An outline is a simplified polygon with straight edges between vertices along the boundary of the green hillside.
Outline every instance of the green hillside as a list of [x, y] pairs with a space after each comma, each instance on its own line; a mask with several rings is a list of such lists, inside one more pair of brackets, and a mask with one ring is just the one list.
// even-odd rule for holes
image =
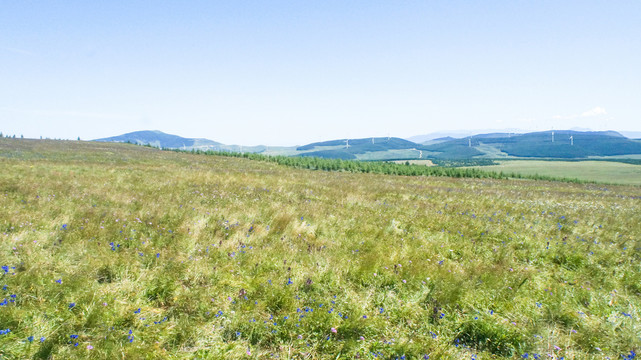
[[486, 171], [494, 171], [498, 172], [520, 174], [526, 176], [532, 176], [536, 175], [554, 177], [559, 177], [614, 184], [618, 184], [641, 185], [641, 165], [610, 161], [552, 161], [530, 160], [498, 160], [499, 164], [479, 167], [476, 168]]
[[[342, 139], [313, 143], [298, 147], [299, 156], [312, 156], [328, 158], [353, 159], [363, 158], [362, 154], [378, 154], [370, 157], [373, 160], [396, 159], [399, 155], [388, 155], [386, 152], [393, 154], [400, 150], [413, 150], [422, 149], [421, 145], [399, 138], [391, 137], [387, 138]], [[407, 155], [411, 158], [419, 156], [419, 152], [415, 151]]]
[[0, 144], [0, 345], [0, 359], [556, 359], [632, 359], [641, 345], [641, 210], [638, 187], [534, 181], [387, 175], [368, 173], [316, 171], [290, 168], [266, 161], [161, 150], [125, 144], [70, 141], [1, 139]]

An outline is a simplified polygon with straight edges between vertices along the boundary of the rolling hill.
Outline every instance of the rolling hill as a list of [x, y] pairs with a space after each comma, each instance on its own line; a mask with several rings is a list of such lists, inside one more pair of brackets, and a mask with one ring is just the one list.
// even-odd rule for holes
[[554, 158], [573, 159], [610, 156], [621, 156], [635, 154], [641, 154], [641, 143], [627, 138], [615, 131], [597, 132], [583, 132], [567, 130], [555, 131], [537, 132], [522, 134], [483, 134], [461, 139], [456, 139], [432, 145], [425, 145], [426, 149], [439, 152], [437, 157], [446, 158], [487, 157], [540, 158]]
[[297, 150], [301, 152], [298, 156], [313, 156], [329, 158], [354, 159], [358, 159], [360, 155], [371, 153], [381, 153], [381, 157], [385, 157], [382, 153], [388, 152], [395, 153], [395, 150], [410, 150], [411, 158], [418, 158], [422, 149], [422, 145], [406, 140], [400, 138], [390, 137], [380, 138], [342, 139], [313, 143], [298, 147]]
[[106, 142], [127, 142], [142, 145], [148, 145], [159, 148], [170, 149], [197, 150], [208, 151], [208, 150], [217, 151], [244, 152], [263, 152], [268, 148], [262, 145], [254, 146], [230, 145], [223, 144], [215, 141], [203, 138], [186, 138], [175, 135], [169, 134], [156, 130], [143, 130], [124, 134], [116, 136], [98, 139], [93, 141]]
[[641, 157], [641, 141], [630, 139], [615, 131], [593, 132], [589, 131], [555, 130], [553, 136], [551, 131], [520, 134], [501, 132], [479, 134], [463, 138], [444, 137], [429, 140], [422, 144], [395, 137], [380, 137], [353, 139], [339, 139], [313, 143], [296, 147], [281, 147], [226, 145], [215, 141], [199, 138], [186, 138], [157, 131], [139, 131], [97, 140], [104, 142], [126, 142], [157, 147], [190, 150], [245, 152], [269, 155], [297, 156], [374, 161], [430, 159], [448, 159], [459, 160], [480, 158], [491, 159], [543, 158], [548, 159], [584, 159], [606, 157]]
[[[248, 158], [174, 152], [119, 143], [0, 138], [0, 239], [0, 358], [5, 359], [224, 359], [574, 359], [632, 359], [640, 348], [641, 288], [640, 238], [641, 206], [638, 187], [484, 178], [400, 176], [361, 172], [304, 170]], [[359, 167], [376, 166], [419, 170], [419, 166], [342, 162]], [[320, 163], [319, 159], [285, 158]]]
[[207, 139], [199, 138], [185, 138], [175, 135], [169, 134], [156, 130], [146, 130], [133, 132], [111, 137], [98, 139], [94, 141], [107, 142], [127, 142], [142, 145], [149, 145], [161, 148], [183, 148], [187, 149], [215, 147], [222, 145], [221, 143]]

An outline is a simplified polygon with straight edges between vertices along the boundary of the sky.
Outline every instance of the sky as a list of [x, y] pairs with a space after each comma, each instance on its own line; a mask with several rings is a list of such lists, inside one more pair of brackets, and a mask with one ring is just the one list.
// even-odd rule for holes
[[343, 1], [118, 1], [0, 1], [0, 132], [33, 138], [94, 139], [140, 130], [157, 130], [186, 137], [202, 137], [228, 144], [294, 145], [333, 139], [381, 136], [409, 137], [438, 131], [507, 128], [537, 131], [580, 127], [596, 130], [641, 131], [641, 1]]

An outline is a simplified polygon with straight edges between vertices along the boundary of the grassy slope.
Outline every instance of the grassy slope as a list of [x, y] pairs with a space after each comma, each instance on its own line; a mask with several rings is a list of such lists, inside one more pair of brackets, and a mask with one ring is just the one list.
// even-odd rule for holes
[[363, 358], [400, 356], [442, 358], [519, 358], [526, 352], [570, 358], [614, 358], [640, 346], [641, 267], [639, 262], [641, 210], [638, 188], [523, 181], [405, 177], [296, 170], [262, 162], [160, 151], [128, 145], [0, 139], [0, 265], [8, 267], [0, 276], [0, 299], [8, 299], [0, 308], [0, 327], [12, 331], [0, 336], [0, 353], [9, 358], [272, 358]]
[[520, 160], [500, 161], [500, 165], [478, 167], [483, 170], [530, 175], [542, 175], [555, 177], [574, 178], [582, 180], [595, 181], [609, 183], [635, 185], [641, 185], [641, 166], [616, 162], [594, 161], [583, 161], [577, 162], [555, 161]]

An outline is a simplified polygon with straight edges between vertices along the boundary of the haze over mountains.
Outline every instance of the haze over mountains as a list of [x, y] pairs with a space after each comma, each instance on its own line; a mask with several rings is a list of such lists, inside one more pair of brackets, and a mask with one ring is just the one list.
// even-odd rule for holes
[[641, 158], [641, 140], [629, 138], [616, 131], [598, 131], [552, 130], [540, 132], [519, 133], [513, 128], [497, 132], [471, 134], [466, 132], [443, 132], [411, 137], [407, 139], [392, 137], [379, 137], [355, 139], [337, 139], [294, 147], [281, 147], [226, 145], [212, 140], [199, 138], [186, 138], [157, 131], [138, 131], [117, 136], [99, 139], [94, 141], [126, 142], [163, 148], [189, 150], [251, 152], [269, 155], [302, 156], [312, 156], [328, 158], [367, 160], [461, 159], [484, 158], [542, 158], [581, 159], [611, 157], [632, 158]]

